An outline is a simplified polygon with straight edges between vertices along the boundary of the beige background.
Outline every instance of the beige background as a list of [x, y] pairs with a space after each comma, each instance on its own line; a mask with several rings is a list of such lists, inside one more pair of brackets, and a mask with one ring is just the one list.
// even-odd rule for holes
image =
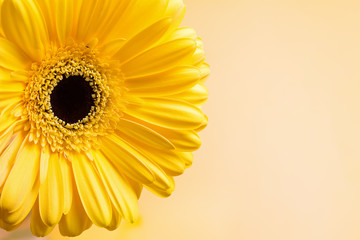
[[207, 84], [210, 92], [210, 98], [204, 109], [210, 120], [208, 128], [201, 134], [204, 146], [194, 154], [196, 159], [192, 167], [182, 176], [176, 179], [176, 191], [169, 199], [160, 199], [145, 191], [140, 201], [141, 220], [137, 225], [123, 224], [118, 231], [111, 233], [95, 229], [84, 234], [81, 239], [100, 239], [185, 240], [205, 239], [284, 240], [351, 240], [360, 239], [360, 56], [360, 2], [353, 0], [263, 0], [185, 0], [188, 9], [184, 24], [195, 28], [204, 41], [208, 61], [211, 65], [212, 74]]

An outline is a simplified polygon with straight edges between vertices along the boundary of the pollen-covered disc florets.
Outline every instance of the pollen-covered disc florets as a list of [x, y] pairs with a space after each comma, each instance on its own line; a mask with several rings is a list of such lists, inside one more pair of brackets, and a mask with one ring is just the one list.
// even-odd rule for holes
[[[48, 143], [52, 151], [56, 151], [66, 153], [73, 150], [78, 151], [87, 151], [92, 147], [97, 146], [97, 137], [107, 134], [109, 130], [115, 115], [121, 114], [121, 106], [115, 107], [111, 103], [113, 94], [123, 94], [124, 90], [121, 86], [121, 72], [110, 71], [108, 65], [104, 60], [100, 61], [95, 51], [84, 45], [70, 45], [65, 47], [54, 49], [45, 60], [39, 63], [34, 63], [32, 66], [29, 81], [25, 90], [24, 100], [26, 107], [26, 113], [29, 119], [30, 127], [30, 141], [39, 142], [44, 146]], [[56, 101], [57, 95], [62, 95], [62, 101]], [[110, 88], [117, 89], [112, 95]], [[67, 105], [63, 104], [67, 101]]]

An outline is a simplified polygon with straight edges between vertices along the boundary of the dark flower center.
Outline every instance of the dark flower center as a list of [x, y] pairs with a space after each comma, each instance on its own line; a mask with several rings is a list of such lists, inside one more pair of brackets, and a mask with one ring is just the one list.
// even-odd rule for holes
[[94, 107], [94, 101], [91, 94], [94, 94], [93, 89], [85, 79], [81, 76], [71, 76], [67, 78], [65, 76], [55, 87], [52, 92], [50, 96], [50, 101], [52, 110], [55, 116], [67, 123], [71, 124], [75, 123], [84, 118], [90, 113], [92, 105]]

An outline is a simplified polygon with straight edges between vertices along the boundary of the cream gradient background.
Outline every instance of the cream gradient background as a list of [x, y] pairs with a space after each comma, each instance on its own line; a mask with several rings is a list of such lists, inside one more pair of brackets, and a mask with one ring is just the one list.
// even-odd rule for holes
[[140, 201], [141, 221], [135, 225], [124, 223], [119, 230], [111, 233], [95, 229], [88, 231], [79, 239], [166, 240], [221, 240], [351, 240], [360, 239], [360, 27], [360, 1], [348, 0], [186, 0], [187, 13], [183, 26], [193, 26], [203, 39], [208, 61], [211, 65], [212, 74], [207, 84], [210, 92], [210, 97], [204, 108], [210, 119], [208, 127], [201, 134], [203, 145], [195, 154], [195, 161], [192, 167], [176, 180], [176, 191], [169, 199], [161, 199], [145, 191]]

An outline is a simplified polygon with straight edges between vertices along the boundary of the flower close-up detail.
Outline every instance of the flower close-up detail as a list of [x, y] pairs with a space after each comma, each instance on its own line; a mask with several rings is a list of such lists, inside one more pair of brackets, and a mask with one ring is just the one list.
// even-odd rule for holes
[[143, 187], [160, 197], [169, 197], [176, 186], [173, 177], [182, 174], [193, 162], [192, 152], [200, 148], [200, 139], [197, 133], [207, 126], [207, 117], [201, 110], [201, 106], [207, 99], [208, 94], [204, 83], [209, 74], [209, 66], [205, 61], [202, 41], [192, 28], [179, 26], [185, 14], [185, 7], [182, 0], [0, 0], [0, 192], [0, 227], [8, 231], [14, 231], [29, 217], [31, 231], [36, 236], [47, 236], [57, 225], [61, 234], [65, 236], [77, 236], [93, 225], [111, 230], [117, 229], [122, 219], [132, 223], [136, 222], [139, 214], [138, 201]]

